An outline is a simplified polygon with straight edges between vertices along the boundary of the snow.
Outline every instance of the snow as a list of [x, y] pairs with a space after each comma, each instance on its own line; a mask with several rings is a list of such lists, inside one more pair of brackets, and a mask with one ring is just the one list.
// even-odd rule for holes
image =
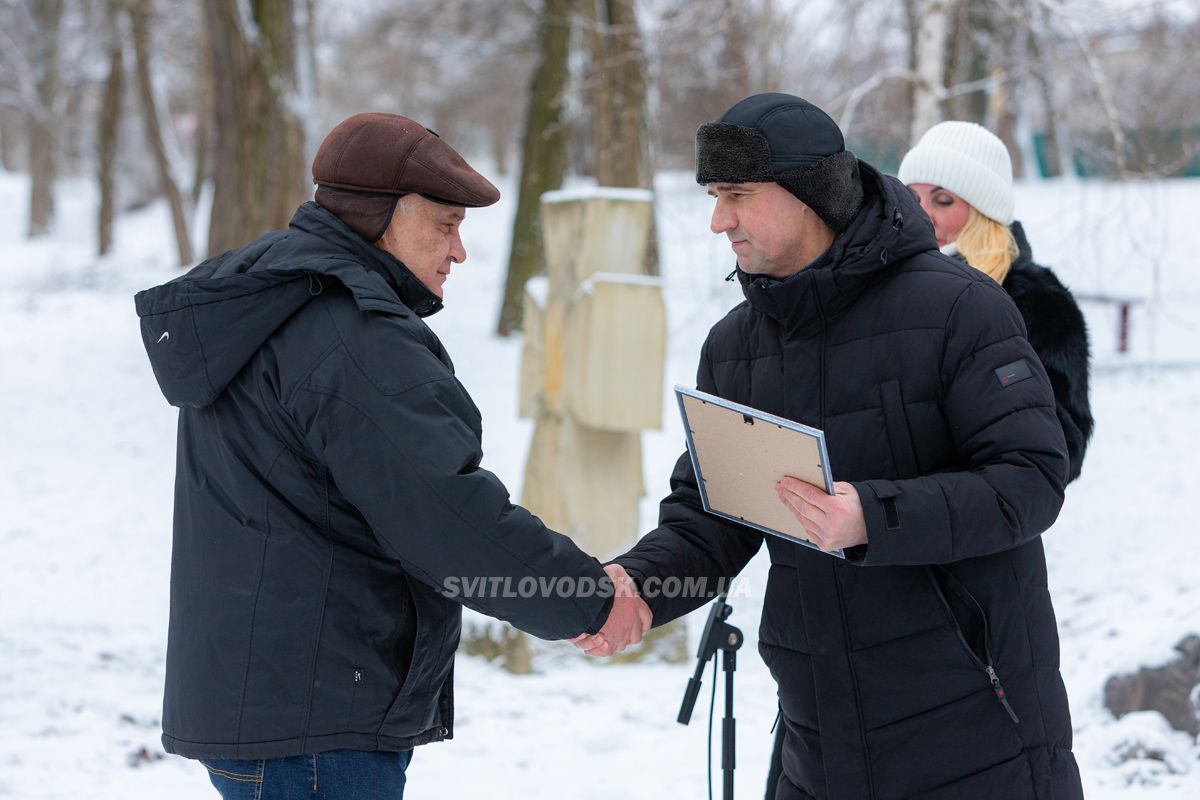
[[609, 272], [597, 272], [588, 277], [580, 284], [575, 293], [577, 297], [594, 294], [597, 284], [603, 283], [660, 288], [664, 287], [661, 277], [640, 274]]
[[527, 280], [524, 287], [525, 292], [529, 295], [537, 307], [544, 309], [547, 305], [549, 294], [549, 280], [547, 276], [543, 275], [539, 275]]
[[551, 191], [542, 194], [542, 200], [546, 203], [561, 203], [594, 199], [621, 200], [648, 202], [653, 202], [653, 193], [650, 189], [591, 186]]
[[[215, 798], [197, 763], [163, 754], [158, 740], [166, 625], [176, 412], [160, 396], [142, 350], [131, 294], [176, 275], [168, 212], [160, 203], [119, 219], [113, 256], [94, 259], [94, 189], [88, 181], [63, 181], [55, 237], [24, 240], [27, 182], [23, 175], [0, 175], [0, 321], [0, 548], [0, 798]], [[1101, 704], [1107, 676], [1171, 659], [1176, 641], [1200, 628], [1200, 565], [1196, 553], [1196, 454], [1200, 449], [1200, 368], [1196, 342], [1200, 284], [1194, 254], [1200, 251], [1200, 181], [1119, 185], [1075, 180], [1021, 184], [1017, 205], [1037, 255], [1079, 291], [1129, 294], [1146, 299], [1133, 313], [1132, 352], [1118, 355], [1110, 309], [1087, 305], [1097, 363], [1092, 399], [1099, 424], [1082, 478], [1070, 487], [1063, 514], [1045, 539], [1062, 641], [1062, 665], [1075, 720], [1075, 745], [1088, 797], [1168, 800], [1200, 797], [1200, 746], [1150, 711], [1114, 720]], [[704, 796], [709, 670], [691, 726], [673, 722], [692, 665], [651, 662], [617, 666], [588, 660], [561, 644], [539, 648], [536, 675], [515, 677], [478, 658], [461, 657], [456, 671], [457, 739], [416, 751], [408, 796], [562, 798]], [[520, 340], [493, 337], [513, 207], [512, 200], [469, 212], [463, 234], [470, 258], [447, 283], [447, 309], [430, 319], [485, 417], [485, 463], [518, 495], [532, 423], [516, 418]], [[666, 385], [692, 385], [699, 346], [710, 325], [741, 298], [739, 286], [723, 280], [733, 263], [726, 243], [706, 231], [711, 201], [686, 173], [665, 173], [657, 179], [658, 221], [669, 331]], [[747, 634], [737, 671], [737, 794], [760, 797], [775, 713], [774, 686], [756, 652], [757, 621], [768, 566], [762, 554], [745, 570], [731, 621]], [[670, 392], [664, 392], [664, 429], [643, 436], [647, 495], [641, 506], [643, 527], [649, 527], [684, 439]], [[705, 610], [688, 619], [694, 637]]]

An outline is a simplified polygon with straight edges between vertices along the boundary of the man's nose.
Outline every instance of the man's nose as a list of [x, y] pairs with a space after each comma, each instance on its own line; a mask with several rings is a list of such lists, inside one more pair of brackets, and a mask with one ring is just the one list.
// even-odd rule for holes
[[453, 263], [462, 263], [467, 259], [467, 254], [460, 235], [456, 234], [452, 243], [449, 253], [449, 257]]
[[712, 214], [710, 225], [710, 230], [715, 234], [719, 234], [724, 233], [736, 227], [737, 222], [736, 215], [729, 209], [728, 204], [723, 199], [718, 198]]

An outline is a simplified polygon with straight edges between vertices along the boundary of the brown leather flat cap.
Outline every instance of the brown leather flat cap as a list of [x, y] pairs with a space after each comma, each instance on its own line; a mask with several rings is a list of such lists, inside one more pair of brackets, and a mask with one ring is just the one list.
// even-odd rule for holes
[[450, 205], [469, 207], [488, 206], [498, 201], [500, 194], [495, 186], [471, 167], [457, 152], [434, 133], [413, 120], [403, 116], [383, 113], [364, 113], [349, 117], [334, 128], [320, 145], [312, 166], [313, 182], [329, 188], [394, 196], [417, 193], [431, 200]]

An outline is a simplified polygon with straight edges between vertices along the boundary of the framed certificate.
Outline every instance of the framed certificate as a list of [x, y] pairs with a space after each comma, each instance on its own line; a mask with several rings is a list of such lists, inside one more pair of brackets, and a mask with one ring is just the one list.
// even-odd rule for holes
[[[823, 431], [709, 394], [676, 385], [675, 391], [683, 420], [689, 452], [697, 479], [705, 511], [773, 535], [817, 549], [796, 517], [779, 499], [773, 487], [782, 477], [791, 476], [823, 488], [832, 495], [833, 483]], [[845, 557], [840, 549], [829, 554]]]

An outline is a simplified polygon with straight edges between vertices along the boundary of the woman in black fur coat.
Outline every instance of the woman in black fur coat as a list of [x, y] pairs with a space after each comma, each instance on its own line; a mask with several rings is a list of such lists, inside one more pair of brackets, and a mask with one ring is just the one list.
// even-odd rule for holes
[[1049, 268], [1036, 264], [1020, 223], [1012, 220], [1014, 203], [1010, 159], [1003, 142], [984, 128], [973, 123], [951, 121], [933, 126], [904, 158], [897, 176], [911, 188], [933, 223], [938, 243], [944, 253], [961, 259], [996, 279], [1012, 298], [1024, 319], [1030, 342], [1050, 377], [1057, 404], [1057, 413], [1066, 438], [1071, 465], [1069, 480], [1078, 478], [1093, 426], [1089, 397], [1089, 340], [1084, 318], [1070, 292]]

